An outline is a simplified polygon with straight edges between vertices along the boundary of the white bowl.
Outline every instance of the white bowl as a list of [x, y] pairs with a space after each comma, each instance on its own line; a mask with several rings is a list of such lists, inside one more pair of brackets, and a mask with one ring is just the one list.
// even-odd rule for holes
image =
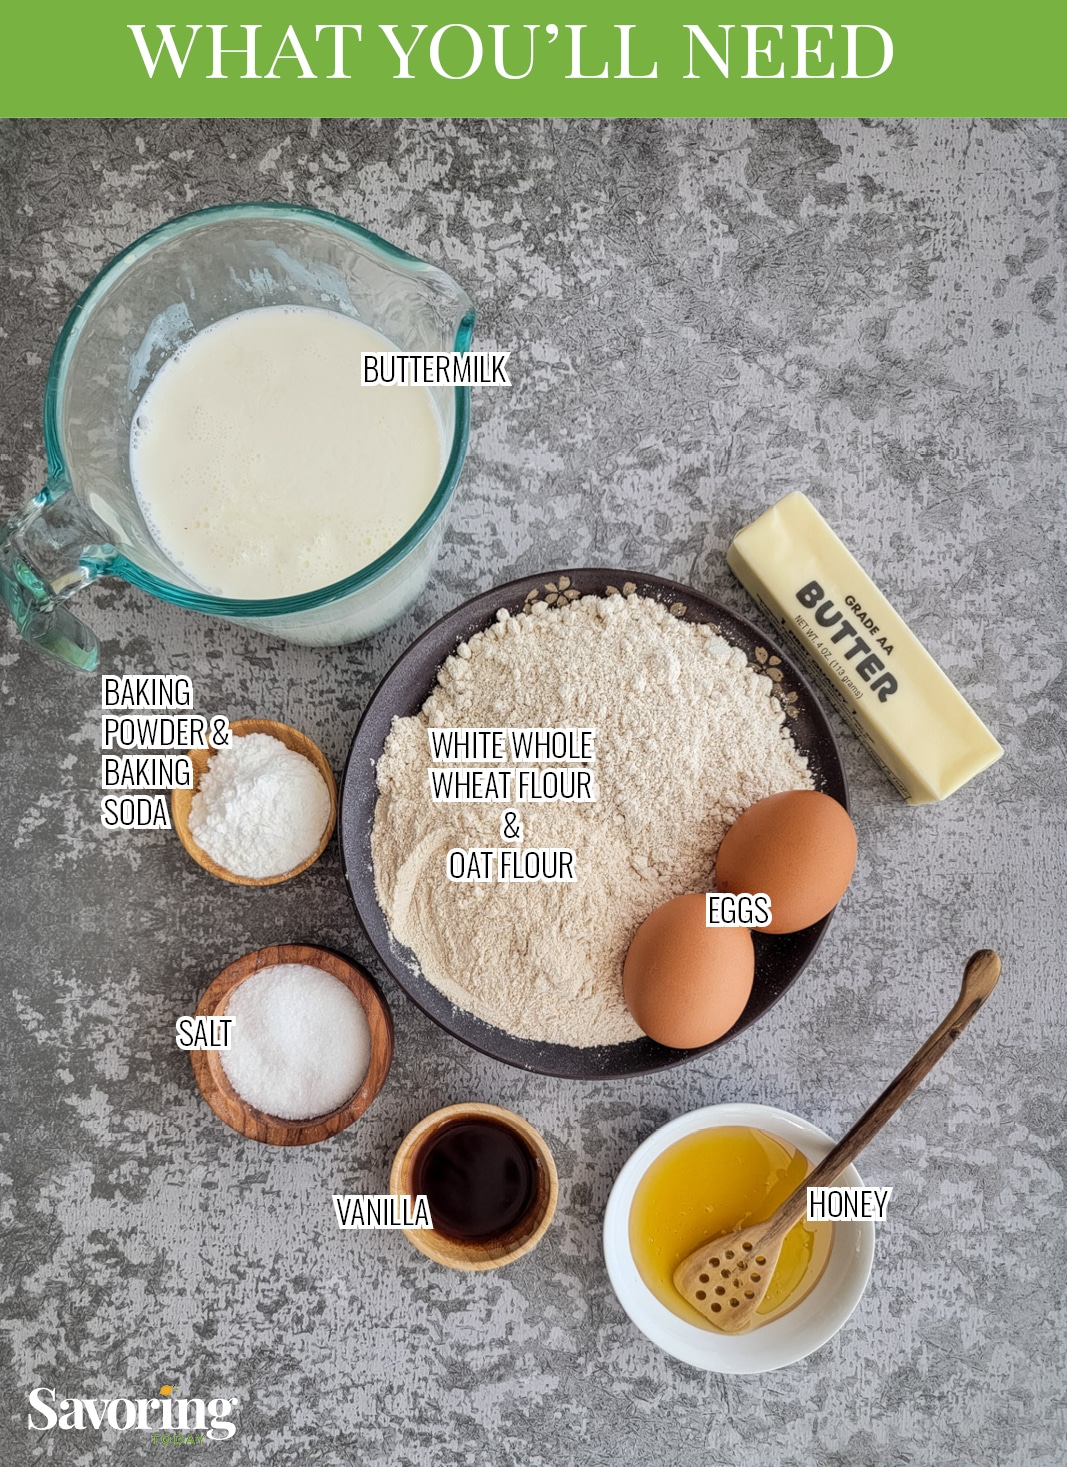
[[[817, 1164], [836, 1144], [826, 1134], [808, 1122], [775, 1107], [740, 1103], [714, 1105], [685, 1114], [657, 1130], [638, 1147], [622, 1168], [609, 1197], [604, 1220], [604, 1248], [607, 1270], [615, 1293], [630, 1319], [652, 1342], [676, 1358], [694, 1367], [725, 1374], [755, 1374], [793, 1364], [826, 1343], [846, 1323], [865, 1291], [873, 1261], [875, 1226], [872, 1220], [835, 1223], [831, 1251], [823, 1275], [807, 1297], [787, 1313], [750, 1332], [732, 1336], [701, 1329], [676, 1316], [653, 1295], [638, 1272], [629, 1247], [629, 1218], [636, 1187], [654, 1159], [681, 1138], [706, 1129], [730, 1126], [748, 1126], [761, 1129], [793, 1145]], [[851, 1166], [839, 1177], [837, 1185], [863, 1186], [859, 1173]]]

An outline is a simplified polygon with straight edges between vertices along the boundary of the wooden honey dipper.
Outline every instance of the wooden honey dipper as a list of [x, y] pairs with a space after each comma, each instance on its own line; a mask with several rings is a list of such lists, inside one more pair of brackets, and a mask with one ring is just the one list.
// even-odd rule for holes
[[738, 1334], [752, 1326], [757, 1309], [767, 1293], [787, 1233], [807, 1212], [807, 1188], [831, 1186], [875, 1136], [942, 1057], [991, 994], [999, 978], [1002, 964], [998, 955], [990, 950], [979, 950], [968, 960], [958, 1001], [939, 1026], [865, 1114], [767, 1220], [707, 1241], [680, 1263], [672, 1276], [676, 1288], [688, 1303], [719, 1330]]

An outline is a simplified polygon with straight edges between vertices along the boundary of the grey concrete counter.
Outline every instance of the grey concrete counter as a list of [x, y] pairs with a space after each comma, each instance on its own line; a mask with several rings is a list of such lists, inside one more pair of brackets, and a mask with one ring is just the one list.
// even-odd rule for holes
[[[288, 1154], [239, 1140], [202, 1104], [171, 1034], [216, 971], [244, 950], [280, 940], [322, 941], [372, 963], [350, 906], [336, 848], [292, 885], [259, 891], [221, 886], [192, 864], [172, 834], [109, 835], [98, 824], [98, 685], [40, 661], [0, 628], [0, 895], [4, 988], [15, 996], [3, 1022], [9, 1345], [2, 1416], [4, 1464], [155, 1459], [143, 1436], [26, 1430], [26, 1393], [39, 1384], [69, 1396], [222, 1393], [240, 1398], [238, 1435], [212, 1458], [242, 1464], [604, 1464], [1033, 1467], [1064, 1462], [1064, 620], [1065, 268], [1067, 130], [1049, 122], [534, 123], [23, 123], [2, 128], [0, 487], [8, 511], [42, 484], [41, 404], [49, 354], [74, 298], [113, 253], [173, 213], [240, 198], [296, 200], [350, 216], [456, 275], [480, 306], [479, 343], [512, 348], [513, 390], [476, 393], [470, 454], [436, 576], [418, 608], [368, 644], [305, 651], [167, 607], [114, 580], [80, 599], [112, 670], [190, 672], [204, 709], [284, 718], [317, 738], [339, 771], [361, 709], [386, 668], [420, 630], [476, 589], [561, 564], [614, 564], [666, 574], [752, 614], [722, 555], [734, 529], [790, 488], [808, 491], [1006, 746], [1005, 759], [941, 807], [909, 810], [837, 720], [862, 848], [856, 880], [811, 967], [778, 1006], [740, 1040], [675, 1072], [622, 1083], [558, 1083], [495, 1065], [441, 1033], [386, 980], [398, 1051], [387, 1089], [357, 1127], [321, 1146]], [[781, 1104], [837, 1134], [866, 1106], [947, 1008], [966, 955], [986, 944], [1004, 953], [1005, 978], [990, 1007], [864, 1159], [865, 1178], [895, 1188], [869, 1291], [844, 1331], [807, 1361], [760, 1380], [706, 1376], [661, 1354], [630, 1325], [607, 1284], [598, 1237], [604, 1202], [620, 1163], [660, 1123], [697, 1105], [734, 1098]], [[433, 1269], [397, 1234], [340, 1234], [330, 1211], [331, 1193], [384, 1190], [396, 1143], [422, 1113], [464, 1097], [517, 1108], [549, 1137], [562, 1175], [559, 1217], [537, 1252], [503, 1273], [477, 1279]]]

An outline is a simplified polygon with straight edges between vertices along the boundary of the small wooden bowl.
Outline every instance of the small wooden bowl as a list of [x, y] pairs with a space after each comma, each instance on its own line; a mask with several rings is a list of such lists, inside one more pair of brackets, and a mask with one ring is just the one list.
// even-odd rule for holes
[[198, 845], [189, 828], [188, 819], [194, 795], [214, 749], [193, 749], [187, 751], [193, 770], [193, 786], [187, 789], [175, 788], [171, 791], [172, 822], [185, 849], [200, 866], [211, 874], [232, 883], [250, 886], [268, 886], [289, 880], [309, 868], [322, 854], [334, 831], [338, 806], [336, 785], [332, 769], [318, 745], [306, 735], [287, 725], [273, 720], [249, 718], [229, 724], [234, 737], [260, 733], [275, 737], [288, 748], [310, 760], [326, 782], [330, 797], [330, 815], [318, 847], [307, 859], [289, 871], [272, 876], [256, 878], [234, 874], [218, 864]]
[[489, 1241], [459, 1242], [432, 1230], [404, 1229], [405, 1235], [416, 1249], [443, 1266], [466, 1271], [489, 1271], [506, 1265], [529, 1253], [544, 1235], [554, 1215], [558, 1198], [558, 1177], [553, 1157], [542, 1136], [519, 1115], [498, 1106], [467, 1102], [439, 1109], [419, 1122], [404, 1138], [394, 1158], [390, 1178], [390, 1192], [394, 1195], [412, 1195], [416, 1161], [425, 1144], [438, 1132], [457, 1119], [489, 1118], [502, 1122], [524, 1140], [537, 1166], [537, 1189], [535, 1199], [526, 1215], [508, 1232]]
[[247, 1138], [277, 1146], [297, 1146], [317, 1143], [346, 1129], [365, 1112], [382, 1088], [390, 1067], [393, 1051], [393, 1024], [390, 1009], [374, 982], [349, 960], [327, 950], [305, 945], [270, 946], [241, 957], [222, 970], [203, 995], [196, 1009], [196, 1017], [224, 1014], [231, 994], [244, 980], [262, 969], [291, 964], [312, 966], [343, 982], [361, 1003], [369, 1025], [371, 1041], [369, 1068], [359, 1089], [351, 1099], [330, 1114], [298, 1121], [276, 1117], [249, 1104], [237, 1093], [225, 1075], [218, 1051], [194, 1051], [190, 1055], [195, 1080], [207, 1104], [225, 1124]]

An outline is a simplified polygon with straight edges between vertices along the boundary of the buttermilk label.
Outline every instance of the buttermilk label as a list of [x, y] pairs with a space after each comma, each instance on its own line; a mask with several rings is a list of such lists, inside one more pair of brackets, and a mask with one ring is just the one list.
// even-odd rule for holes
[[552, 727], [469, 728], [433, 727], [426, 729], [432, 765], [428, 770], [428, 792], [433, 803], [492, 804], [504, 806], [500, 816], [500, 839], [509, 845], [449, 849], [445, 855], [445, 875], [449, 881], [475, 883], [575, 882], [578, 878], [576, 852], [569, 848], [524, 846], [525, 831], [520, 806], [563, 803], [590, 804], [598, 799], [594, 768], [596, 732], [595, 728]]
[[409, 386], [414, 385], [477, 386], [495, 385], [512, 386], [505, 367], [510, 351], [491, 351], [462, 353], [385, 351], [361, 353], [361, 383], [365, 386]]
[[857, 598], [847, 594], [843, 606], [836, 603], [816, 580], [811, 580], [796, 592], [796, 599], [802, 607], [813, 612], [813, 622], [799, 615], [795, 619], [796, 624], [826, 663], [830, 671], [860, 700], [869, 692], [883, 704], [899, 689], [897, 679], [886, 667], [894, 649], [873, 618], [866, 614]]
[[231, 737], [227, 717], [192, 712], [195, 697], [191, 678], [183, 675], [106, 675], [101, 678], [101, 790], [101, 822], [107, 830], [171, 829], [168, 799], [162, 791], [193, 788], [194, 772], [187, 750], [228, 747]]

